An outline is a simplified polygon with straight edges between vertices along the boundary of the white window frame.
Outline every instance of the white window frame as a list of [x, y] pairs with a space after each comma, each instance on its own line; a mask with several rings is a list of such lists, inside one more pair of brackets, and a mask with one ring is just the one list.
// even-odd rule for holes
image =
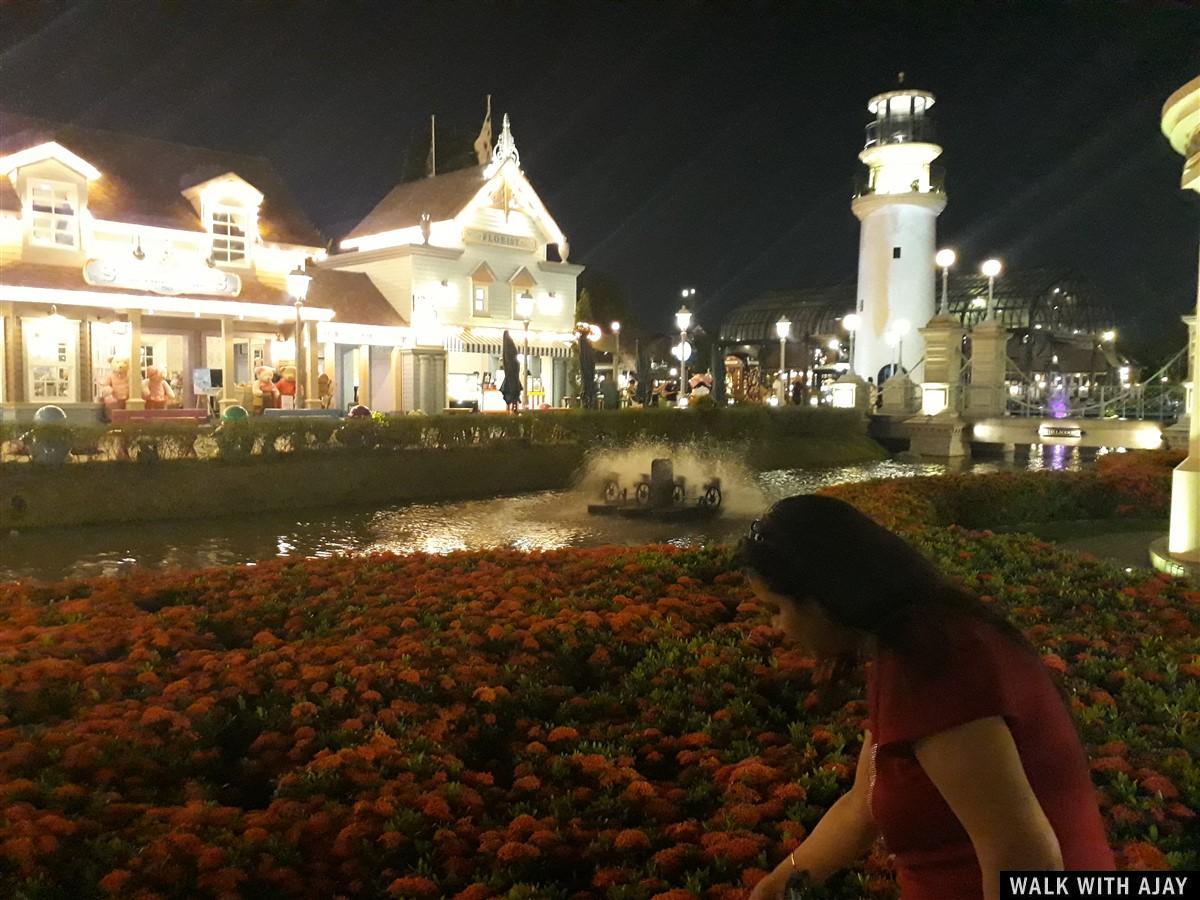
[[[79, 401], [78, 368], [78, 322], [69, 319], [52, 345], [42, 346], [43, 338], [34, 339], [47, 324], [44, 319], [23, 317], [21, 321], [24, 349], [26, 400], [30, 402], [60, 402], [73, 403]], [[38, 385], [55, 385], [54, 393], [47, 393], [44, 389], [39, 396], [37, 389]], [[47, 349], [51, 349], [52, 359], [42, 352]]]
[[[80, 223], [78, 191], [75, 185], [42, 179], [31, 179], [28, 188], [29, 232], [31, 243], [36, 246], [74, 251], [80, 249]], [[38, 193], [49, 192], [49, 210], [36, 210], [34, 204], [39, 202]], [[69, 244], [58, 239], [65, 235], [70, 237]], [[40, 198], [41, 204], [46, 205], [46, 198]], [[70, 212], [61, 211], [65, 206]]]
[[[245, 266], [249, 264], [251, 242], [250, 235], [250, 216], [245, 206], [231, 203], [219, 203], [212, 206], [209, 212], [209, 228], [211, 236], [211, 257], [216, 264], [226, 266]], [[241, 235], [233, 235], [233, 228], [240, 225]], [[240, 255], [236, 255], [235, 246], [240, 243], [241, 247]], [[218, 233], [218, 227], [228, 228], [228, 231]], [[219, 241], [223, 246], [219, 247]]]
[[[473, 316], [484, 317], [491, 317], [490, 290], [489, 285], [479, 282], [472, 282], [472, 291], [471, 289], [472, 305], [471, 310]], [[481, 309], [480, 302], [479, 292], [483, 292]]]

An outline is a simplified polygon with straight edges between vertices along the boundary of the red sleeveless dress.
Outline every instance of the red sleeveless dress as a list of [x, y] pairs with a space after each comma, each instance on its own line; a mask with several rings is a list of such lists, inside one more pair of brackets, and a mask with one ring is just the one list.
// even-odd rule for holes
[[987, 623], [965, 617], [952, 626], [946, 667], [936, 675], [924, 675], [894, 653], [883, 651], [867, 670], [869, 724], [875, 743], [870, 803], [873, 817], [896, 864], [903, 900], [971, 900], [983, 897], [980, 867], [966, 831], [921, 767], [911, 749], [914, 741], [980, 718], [1003, 716], [1011, 731], [1030, 785], [1058, 838], [1066, 870], [1112, 870], [1116, 866], [1106, 836], [1085, 752], [1068, 712], [1042, 661]]

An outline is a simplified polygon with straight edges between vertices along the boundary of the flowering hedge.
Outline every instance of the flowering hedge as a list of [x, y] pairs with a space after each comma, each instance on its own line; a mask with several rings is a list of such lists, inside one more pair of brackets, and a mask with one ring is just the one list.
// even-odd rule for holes
[[[0, 589], [0, 891], [16, 897], [597, 897], [628, 898], [741, 897], [774, 862], [798, 843], [851, 779], [864, 713], [859, 683], [831, 702], [812, 663], [780, 643], [723, 550], [682, 550], [662, 547], [277, 562], [258, 566]], [[1126, 867], [1196, 867], [1200, 774], [1200, 593], [1160, 576], [1128, 575], [1029, 538], [934, 527], [987, 512], [991, 522], [1165, 511], [1171, 456], [1133, 455], [1106, 459], [1095, 473], [954, 476], [830, 488], [908, 534], [946, 569], [1021, 623], [1071, 690], [1113, 843]], [[894, 897], [887, 859], [878, 850], [829, 895]]]
[[[851, 780], [865, 714], [860, 684], [841, 685], [842, 696], [821, 693], [814, 663], [783, 644], [722, 550], [656, 547], [275, 561], [255, 566], [0, 588], [0, 896], [25, 898], [178, 897], [736, 898], [799, 842]], [[1200, 802], [1200, 594], [1161, 576], [1131, 575], [1026, 538], [934, 527], [912, 537], [949, 572], [1005, 608], [1045, 651], [1045, 663], [1067, 679], [1112, 838], [1124, 867], [1199, 867], [1196, 815]], [[896, 896], [886, 857], [877, 849], [863, 868], [845, 876], [833, 896]]]
[[953, 524], [968, 527], [997, 527], [1049, 521], [1121, 517], [1166, 518], [1170, 503], [1171, 469], [1183, 459], [1183, 452], [1157, 451], [1106, 455], [1098, 460], [1094, 469], [1075, 472], [1041, 472], [1017, 471], [988, 474], [951, 474], [920, 478], [893, 479], [836, 485], [820, 491], [846, 500], [890, 528]]

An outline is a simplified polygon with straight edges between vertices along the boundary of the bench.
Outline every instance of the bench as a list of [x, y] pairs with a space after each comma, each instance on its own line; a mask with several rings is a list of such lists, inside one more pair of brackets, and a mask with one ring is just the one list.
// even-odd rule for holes
[[340, 410], [319, 408], [307, 409], [291, 409], [269, 408], [263, 411], [264, 417], [271, 418], [326, 418], [341, 419], [343, 415]]
[[177, 422], [203, 424], [209, 422], [209, 413], [207, 409], [199, 408], [169, 408], [165, 409], [115, 409], [110, 411], [111, 420], [113, 424], [140, 422]]

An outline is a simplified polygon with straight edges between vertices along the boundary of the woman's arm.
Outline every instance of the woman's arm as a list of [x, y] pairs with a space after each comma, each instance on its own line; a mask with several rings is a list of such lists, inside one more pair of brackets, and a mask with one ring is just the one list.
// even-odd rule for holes
[[869, 730], [865, 735], [852, 788], [830, 807], [810, 834], [789, 858], [784, 858], [774, 871], [756, 885], [750, 900], [775, 900], [782, 897], [785, 886], [794, 871], [806, 872], [813, 883], [820, 883], [837, 871], [854, 863], [869, 849], [877, 834], [869, 809], [869, 792], [872, 738]]
[[1029, 783], [1010, 730], [1001, 716], [979, 719], [925, 738], [913, 744], [917, 760], [965, 828], [975, 849], [983, 878], [984, 900], [999, 899], [999, 873], [1003, 870], [1063, 870], [1063, 861], [1058, 840]]

